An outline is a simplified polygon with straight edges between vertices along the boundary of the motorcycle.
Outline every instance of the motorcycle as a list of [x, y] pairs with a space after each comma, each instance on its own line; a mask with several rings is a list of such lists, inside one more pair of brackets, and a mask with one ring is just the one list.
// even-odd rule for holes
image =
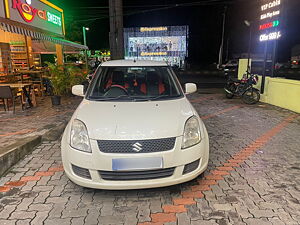
[[225, 87], [226, 95], [227, 99], [231, 99], [235, 96], [238, 96], [242, 98], [243, 102], [247, 104], [254, 104], [260, 101], [260, 91], [252, 86], [257, 84], [259, 79], [257, 75], [248, 73], [243, 76], [242, 80], [237, 80], [230, 78], [229, 78]]

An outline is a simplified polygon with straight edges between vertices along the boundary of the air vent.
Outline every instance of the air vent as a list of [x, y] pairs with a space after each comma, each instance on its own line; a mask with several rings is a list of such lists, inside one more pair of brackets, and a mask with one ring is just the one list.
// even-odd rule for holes
[[107, 180], [117, 181], [134, 180], [140, 180], [157, 179], [169, 177], [173, 175], [174, 171], [175, 168], [168, 168], [166, 169], [153, 170], [143, 171], [99, 171], [99, 173], [102, 179]]
[[198, 160], [191, 163], [185, 165], [183, 172], [183, 175], [186, 174], [190, 173], [197, 169], [199, 165], [200, 159], [198, 159]]
[[72, 168], [74, 173], [75, 174], [80, 177], [87, 179], [91, 179], [91, 177], [90, 173], [88, 169], [83, 168], [73, 165], [72, 164]]

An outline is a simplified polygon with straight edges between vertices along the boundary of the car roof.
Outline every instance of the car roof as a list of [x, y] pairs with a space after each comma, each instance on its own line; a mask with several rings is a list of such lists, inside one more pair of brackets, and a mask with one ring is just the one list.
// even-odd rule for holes
[[167, 63], [163, 61], [159, 61], [143, 60], [110, 60], [112, 61], [107, 61], [102, 63], [101, 66], [106, 67], [119, 67], [123, 66], [127, 67], [133, 67], [138, 66], [136, 67], [151, 66], [168, 66], [168, 64]]

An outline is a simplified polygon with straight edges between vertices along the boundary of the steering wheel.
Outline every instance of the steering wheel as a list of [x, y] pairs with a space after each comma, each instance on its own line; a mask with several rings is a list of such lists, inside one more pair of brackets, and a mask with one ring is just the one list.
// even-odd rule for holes
[[126, 94], [129, 95], [128, 90], [124, 87], [120, 85], [111, 85], [108, 89], [106, 93], [109, 93], [112, 89], [116, 89], [117, 90], [118, 89], [123, 91], [125, 95]]

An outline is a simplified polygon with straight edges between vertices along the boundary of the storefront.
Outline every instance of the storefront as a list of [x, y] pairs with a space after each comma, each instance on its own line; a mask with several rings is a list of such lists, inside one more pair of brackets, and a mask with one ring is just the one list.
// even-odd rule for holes
[[176, 66], [184, 68], [185, 64], [186, 57], [188, 56], [188, 35], [189, 31], [188, 26], [165, 26], [163, 27], [147, 27], [125, 28], [124, 33], [125, 59], [138, 59], [164, 61], [168, 62], [169, 65]]
[[[0, 0], [0, 75], [8, 74], [19, 70], [20, 69], [27, 69], [33, 66], [40, 66], [41, 56], [43, 53], [56, 54], [57, 64], [63, 64], [64, 60], [63, 51], [66, 50], [70, 52], [87, 49], [87, 46], [68, 41], [64, 39], [65, 32], [64, 19], [64, 13], [62, 9], [45, 0]], [[43, 46], [43, 51], [41, 50], [41, 46]], [[51, 46], [47, 48], [46, 46]]]

